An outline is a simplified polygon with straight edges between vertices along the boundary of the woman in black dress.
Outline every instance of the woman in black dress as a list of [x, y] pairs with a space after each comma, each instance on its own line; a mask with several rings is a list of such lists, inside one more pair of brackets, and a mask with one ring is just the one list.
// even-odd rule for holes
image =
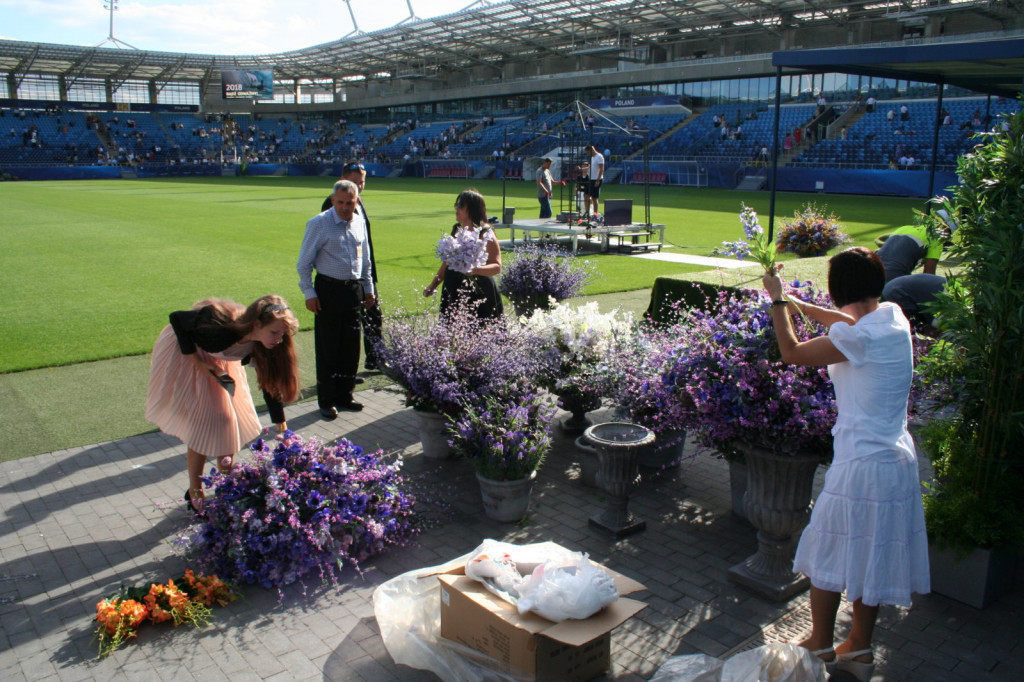
[[455, 204], [457, 222], [452, 231], [453, 237], [463, 230], [473, 231], [486, 241], [487, 260], [485, 265], [475, 268], [467, 275], [448, 267], [447, 263], [442, 263], [431, 283], [424, 291], [425, 296], [433, 295], [438, 285], [443, 283], [440, 310], [442, 317], [448, 316], [457, 308], [465, 306], [481, 319], [500, 318], [503, 314], [503, 306], [500, 292], [494, 279], [501, 271], [501, 250], [490, 224], [486, 221], [487, 212], [484, 197], [476, 189], [467, 189], [458, 195]]

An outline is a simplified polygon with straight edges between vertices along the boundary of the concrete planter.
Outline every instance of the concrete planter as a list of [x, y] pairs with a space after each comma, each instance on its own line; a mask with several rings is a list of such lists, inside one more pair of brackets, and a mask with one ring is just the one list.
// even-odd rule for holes
[[535, 469], [527, 478], [508, 481], [498, 481], [487, 478], [479, 473], [475, 474], [480, 486], [485, 515], [490, 519], [501, 522], [516, 522], [525, 516], [528, 510], [534, 482], [537, 474]]
[[985, 608], [1014, 588], [1020, 552], [1010, 549], [976, 549], [966, 557], [961, 557], [948, 550], [929, 546], [929, 556], [932, 591], [951, 598], [979, 609]]
[[414, 410], [418, 426], [424, 456], [433, 459], [446, 459], [451, 456], [451, 452], [446, 431], [446, 417], [440, 413], [421, 410]]

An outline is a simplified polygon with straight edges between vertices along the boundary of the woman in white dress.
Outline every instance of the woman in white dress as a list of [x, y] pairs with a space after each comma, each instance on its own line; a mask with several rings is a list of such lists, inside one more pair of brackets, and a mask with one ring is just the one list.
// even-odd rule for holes
[[[794, 570], [806, 574], [811, 582], [812, 634], [801, 643], [825, 661], [828, 670], [841, 669], [861, 680], [869, 680], [874, 670], [871, 642], [879, 604], [910, 606], [912, 593], [930, 592], [927, 545], [917, 461], [913, 441], [907, 430], [907, 404], [913, 373], [912, 341], [909, 324], [897, 305], [878, 302], [885, 283], [884, 265], [872, 250], [855, 246], [832, 257], [829, 262], [829, 292], [838, 310], [821, 308], [792, 298], [784, 300], [783, 285], [777, 274], [764, 275], [763, 284], [772, 298], [773, 319], [783, 360], [796, 365], [827, 366], [836, 391], [838, 414], [834, 430], [834, 458], [795, 555]], [[829, 328], [828, 335], [799, 343], [794, 333], [789, 313], [799, 311]], [[853, 626], [846, 640], [833, 648], [835, 622], [843, 591], [854, 606]]]

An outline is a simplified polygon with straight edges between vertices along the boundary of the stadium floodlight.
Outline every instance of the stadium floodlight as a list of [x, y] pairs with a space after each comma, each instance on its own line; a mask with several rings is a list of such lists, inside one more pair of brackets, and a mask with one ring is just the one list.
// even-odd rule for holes
[[96, 47], [102, 46], [108, 43], [112, 43], [117, 48], [126, 47], [135, 50], [139, 49], [131, 45], [114, 37], [114, 13], [118, 8], [119, 0], [103, 0], [104, 9], [109, 10], [109, 30], [108, 37], [97, 45]]

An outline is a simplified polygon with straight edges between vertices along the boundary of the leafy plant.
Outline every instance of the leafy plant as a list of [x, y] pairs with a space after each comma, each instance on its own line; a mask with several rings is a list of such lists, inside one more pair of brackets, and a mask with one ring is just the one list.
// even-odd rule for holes
[[1018, 452], [1024, 427], [1024, 281], [1024, 197], [1024, 113], [1008, 116], [1006, 129], [980, 135], [981, 144], [957, 162], [962, 184], [953, 189], [953, 197], [939, 201], [960, 227], [950, 254], [966, 263], [962, 272], [949, 278], [949, 285], [933, 307], [943, 343], [938, 346], [941, 358], [926, 365], [932, 384], [953, 387], [946, 399], [957, 415], [926, 437], [925, 446], [938, 465], [932, 495], [925, 499], [928, 528], [936, 542], [956, 546], [1019, 546], [1024, 513], [1019, 498], [1024, 479], [1024, 466]]
[[557, 302], [580, 295], [584, 288], [594, 276], [595, 268], [591, 262], [569, 256], [554, 245], [548, 246], [531, 243], [515, 250], [511, 258], [503, 266], [500, 284], [501, 293], [509, 299], [520, 314], [531, 312], [535, 308], [549, 308], [549, 298]]
[[523, 479], [540, 467], [551, 447], [551, 422], [557, 410], [541, 392], [534, 392], [511, 402], [504, 397], [488, 397], [466, 406], [461, 415], [449, 426], [450, 444], [456, 452], [465, 457], [481, 475], [492, 480], [503, 481]]

